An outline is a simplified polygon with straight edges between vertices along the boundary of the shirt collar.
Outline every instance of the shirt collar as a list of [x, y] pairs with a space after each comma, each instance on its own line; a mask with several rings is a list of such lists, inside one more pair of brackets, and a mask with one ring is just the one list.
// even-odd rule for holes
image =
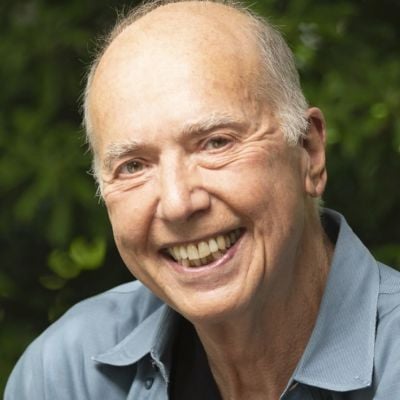
[[293, 380], [312, 386], [335, 391], [349, 391], [363, 388], [371, 385], [373, 368], [375, 333], [379, 287], [379, 273], [376, 262], [372, 256], [349, 227], [343, 216], [331, 210], [325, 210], [323, 216], [328, 222], [332, 221], [340, 226], [332, 262], [317, 321], [307, 347], [293, 376]]
[[136, 363], [145, 356], [150, 354], [159, 368], [160, 366], [164, 376], [168, 380], [168, 374], [164, 369], [169, 368], [170, 358], [170, 353], [172, 346], [171, 342], [174, 336], [177, 324], [175, 320], [179, 317], [174, 311], [164, 304], [151, 314], [141, 323], [126, 337], [120, 342], [107, 351], [91, 358], [95, 361], [114, 366], [127, 366]]

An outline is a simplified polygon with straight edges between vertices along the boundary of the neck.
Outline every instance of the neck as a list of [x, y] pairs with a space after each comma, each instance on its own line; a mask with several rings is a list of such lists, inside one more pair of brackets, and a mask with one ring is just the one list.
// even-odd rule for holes
[[298, 248], [290, 279], [285, 273], [282, 278], [284, 285], [277, 284], [278, 290], [271, 293], [257, 310], [242, 312], [227, 321], [206, 325], [195, 326], [207, 354], [212, 372], [224, 400], [233, 400], [247, 398], [256, 399], [278, 399], [287, 385], [304, 351], [315, 324], [328, 272], [333, 249], [318, 220], [308, 230]]

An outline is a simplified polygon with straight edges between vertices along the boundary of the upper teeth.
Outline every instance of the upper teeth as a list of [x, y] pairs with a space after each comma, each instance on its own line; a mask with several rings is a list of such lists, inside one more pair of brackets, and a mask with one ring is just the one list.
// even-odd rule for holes
[[224, 254], [224, 252], [236, 242], [240, 235], [240, 229], [237, 229], [225, 235], [219, 235], [213, 238], [195, 243], [180, 245], [168, 248], [168, 252], [177, 262], [186, 266], [201, 266], [219, 258]]

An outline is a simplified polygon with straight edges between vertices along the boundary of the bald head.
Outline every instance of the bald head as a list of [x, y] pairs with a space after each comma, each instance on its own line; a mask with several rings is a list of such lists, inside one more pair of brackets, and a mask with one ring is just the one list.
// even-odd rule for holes
[[[145, 91], [149, 97], [141, 102], [151, 101], [151, 96], [160, 95], [156, 90], [160, 81], [183, 82], [189, 90], [199, 90], [196, 86], [196, 78], [201, 76], [208, 79], [208, 90], [216, 91], [221, 80], [232, 83], [232, 90], [238, 90], [238, 85], [246, 91], [250, 101], [256, 98], [263, 101], [268, 101], [280, 121], [282, 129], [288, 140], [294, 143], [303, 134], [305, 125], [304, 114], [307, 105], [301, 92], [291, 53], [280, 34], [269, 25], [240, 7], [206, 1], [161, 2], [157, 1], [146, 5], [132, 12], [116, 26], [92, 67], [88, 79], [85, 100], [85, 121], [89, 142], [95, 151], [96, 133], [96, 125], [103, 122], [94, 120], [103, 118], [102, 112], [93, 113], [93, 108], [102, 104], [102, 96], [108, 97], [114, 96], [116, 108], [130, 106], [126, 102], [131, 94], [125, 92], [128, 88], [127, 81], [135, 80], [137, 94], [143, 93], [145, 88], [155, 89]], [[174, 90], [174, 88], [163, 85], [164, 90]]]
[[[158, 8], [125, 28], [110, 44], [98, 62], [92, 81], [94, 87], [99, 80], [111, 82], [118, 76], [124, 80], [135, 74], [148, 85], [155, 84], [160, 80], [167, 80], [170, 76], [181, 75], [183, 81], [190, 73], [191, 79], [202, 73], [217, 78], [221, 72], [228, 76], [237, 76], [251, 87], [261, 68], [261, 59], [258, 44], [249, 25], [249, 20], [246, 16], [234, 9], [217, 3], [185, 2], [169, 4]], [[116, 72], [117, 67], [128, 68], [120, 74]]]

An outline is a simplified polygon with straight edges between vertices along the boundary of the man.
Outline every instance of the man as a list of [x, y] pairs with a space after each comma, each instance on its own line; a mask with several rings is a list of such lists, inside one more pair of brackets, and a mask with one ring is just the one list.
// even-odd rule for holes
[[292, 56], [281, 36], [273, 28], [236, 5], [193, 1], [153, 3], [133, 12], [115, 28], [89, 73], [85, 102], [85, 122], [93, 152], [95, 173], [108, 211], [119, 253], [139, 282], [130, 283], [78, 304], [33, 343], [18, 363], [10, 379], [5, 396], [6, 400], [43, 399], [333, 399], [400, 399], [399, 368], [399, 324], [400, 281], [398, 273], [376, 262], [337, 212], [325, 210], [321, 214], [317, 203], [325, 188], [325, 123], [320, 109], [308, 107], [302, 94]]

